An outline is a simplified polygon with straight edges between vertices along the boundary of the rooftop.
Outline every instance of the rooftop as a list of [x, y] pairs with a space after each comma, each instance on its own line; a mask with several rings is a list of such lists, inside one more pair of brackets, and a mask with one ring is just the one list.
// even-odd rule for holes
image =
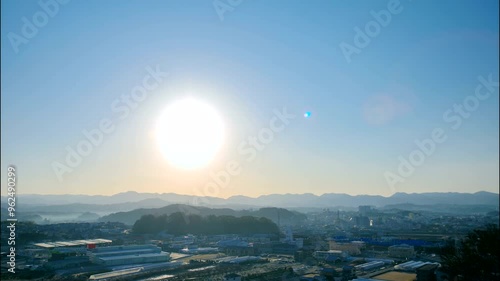
[[113, 240], [104, 239], [99, 238], [99, 239], [82, 240], [62, 241], [51, 242], [43, 243], [35, 243], [34, 245], [38, 247], [45, 248], [67, 247], [77, 246], [81, 246], [91, 244], [98, 244], [111, 243], [112, 241]]
[[89, 280], [93, 280], [100, 279], [116, 277], [127, 275], [140, 272], [144, 268], [140, 267], [138, 268], [133, 268], [129, 269], [119, 270], [103, 273], [91, 275], [89, 278]]
[[117, 260], [134, 258], [141, 257], [145, 258], [148, 257], [155, 257], [168, 256], [170, 255], [166, 252], [163, 252], [159, 253], [150, 253], [142, 254], [128, 255], [124, 255], [105, 257], [99, 257], [100, 260], [106, 261]]

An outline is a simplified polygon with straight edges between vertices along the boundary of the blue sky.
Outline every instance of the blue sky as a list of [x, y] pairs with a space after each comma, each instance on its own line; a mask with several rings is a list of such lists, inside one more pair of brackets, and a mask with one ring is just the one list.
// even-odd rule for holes
[[[387, 10], [389, 1], [242, 1], [220, 19], [212, 1], [73, 1], [58, 5], [58, 12], [15, 52], [10, 37], [13, 33], [22, 36], [23, 16], [30, 20], [42, 9], [38, 1], [2, 1], [2, 130], [2, 193], [5, 189], [5, 172], [10, 163], [19, 168], [19, 193], [113, 194], [121, 191], [195, 193], [211, 180], [209, 174], [220, 170], [232, 159], [241, 162], [242, 172], [226, 187], [206, 195], [225, 197], [238, 194], [253, 196], [274, 193], [334, 193], [390, 195], [395, 192], [474, 192], [482, 190], [498, 192], [499, 180], [498, 86], [455, 131], [442, 117], [445, 112], [474, 93], [480, 75], [498, 81], [499, 69], [498, 1], [400, 1], [401, 12], [392, 15], [389, 23], [348, 61], [339, 46], [342, 42], [354, 45], [355, 27], [362, 29], [373, 19], [371, 11]], [[152, 137], [155, 120], [169, 103], [188, 94], [208, 102], [222, 115], [227, 127], [226, 143], [212, 164], [201, 170], [185, 171], [169, 166], [159, 154]], [[116, 122], [116, 129], [60, 182], [51, 167], [54, 161], [64, 162], [66, 146], [75, 146], [82, 138], [82, 130], [97, 128], [101, 118], [117, 119], [110, 107], [112, 102], [141, 82], [148, 66], [168, 72], [170, 76], [125, 118]], [[284, 108], [298, 116], [262, 150], [254, 161], [248, 162], [237, 151], [238, 144], [266, 127], [275, 110]], [[397, 175], [399, 156], [406, 158], [416, 149], [415, 141], [430, 137], [434, 128], [442, 128], [447, 137], [412, 175], [392, 186], [386, 180], [387, 171]], [[305, 110], [313, 112], [309, 120], [300, 116]]]

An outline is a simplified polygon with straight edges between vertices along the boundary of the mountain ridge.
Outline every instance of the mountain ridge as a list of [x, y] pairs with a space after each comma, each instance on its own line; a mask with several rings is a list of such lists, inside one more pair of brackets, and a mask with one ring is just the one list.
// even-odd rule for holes
[[[70, 194], [52, 195], [24, 194], [17, 194], [19, 205], [42, 206], [47, 206], [77, 204], [107, 205], [114, 204], [134, 203], [151, 200], [152, 205], [165, 203], [172, 204], [181, 204], [207, 206], [258, 207], [330, 207], [335, 206], [356, 207], [360, 205], [369, 205], [377, 207], [394, 204], [409, 203], [418, 205], [445, 204], [452, 203], [456, 204], [471, 205], [477, 204], [498, 206], [499, 194], [485, 191], [479, 191], [474, 193], [442, 192], [411, 193], [397, 192], [390, 196], [374, 195], [351, 195], [344, 193], [325, 193], [321, 195], [316, 195], [311, 193], [295, 194], [271, 194], [252, 197], [241, 195], [237, 195], [226, 198], [196, 196], [173, 193], [142, 193], [135, 191], [129, 191], [110, 195], [74, 195]], [[3, 205], [8, 197], [2, 196], [1, 200]]]

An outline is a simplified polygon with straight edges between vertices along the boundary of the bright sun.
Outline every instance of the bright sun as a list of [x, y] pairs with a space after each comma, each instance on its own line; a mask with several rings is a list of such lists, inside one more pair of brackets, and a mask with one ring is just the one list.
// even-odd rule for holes
[[156, 124], [156, 137], [160, 150], [169, 163], [177, 167], [185, 169], [194, 169], [202, 167], [206, 165], [214, 158], [224, 141], [224, 125], [222, 119], [216, 111], [212, 107], [205, 103], [192, 98], [187, 98], [173, 103], [164, 110]]

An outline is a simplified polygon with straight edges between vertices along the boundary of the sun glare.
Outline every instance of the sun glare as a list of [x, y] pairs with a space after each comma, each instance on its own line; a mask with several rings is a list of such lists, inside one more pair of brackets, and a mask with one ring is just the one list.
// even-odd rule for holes
[[198, 100], [191, 98], [187, 98], [173, 103], [164, 110], [157, 122], [156, 129], [156, 138], [161, 152], [168, 162], [174, 166], [185, 169], [195, 169], [205, 166], [210, 163], [217, 153], [224, 142], [224, 125], [222, 119], [214, 108], [207, 104]]

